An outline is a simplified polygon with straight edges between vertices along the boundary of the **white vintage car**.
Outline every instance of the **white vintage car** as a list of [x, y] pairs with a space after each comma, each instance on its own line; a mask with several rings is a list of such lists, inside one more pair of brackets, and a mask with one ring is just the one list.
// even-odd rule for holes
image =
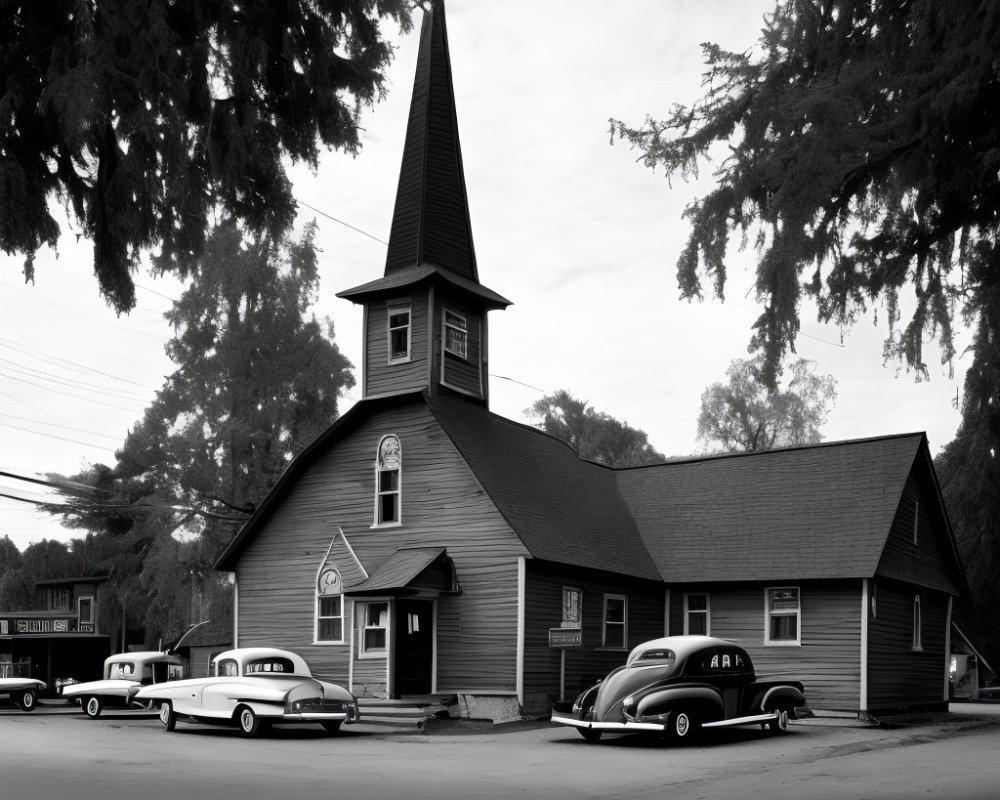
[[124, 652], [111, 656], [105, 660], [102, 680], [70, 684], [62, 688], [61, 695], [79, 701], [84, 712], [89, 717], [98, 718], [106, 706], [128, 707], [132, 705], [129, 694], [144, 685], [153, 685], [183, 678], [184, 669], [182, 659], [166, 652], [154, 651]]
[[28, 678], [12, 677], [0, 678], [0, 696], [6, 695], [19, 707], [27, 713], [36, 709], [38, 692], [46, 689], [47, 684], [40, 680]]
[[244, 736], [254, 736], [274, 723], [317, 722], [329, 733], [337, 732], [343, 723], [355, 723], [360, 717], [356, 698], [345, 688], [313, 677], [304, 659], [295, 653], [275, 648], [257, 647], [225, 651], [213, 659], [212, 676], [200, 679], [189, 679], [142, 687], [134, 692], [133, 699], [159, 703], [161, 721], [168, 731], [174, 731], [178, 718], [212, 724], [235, 725]]

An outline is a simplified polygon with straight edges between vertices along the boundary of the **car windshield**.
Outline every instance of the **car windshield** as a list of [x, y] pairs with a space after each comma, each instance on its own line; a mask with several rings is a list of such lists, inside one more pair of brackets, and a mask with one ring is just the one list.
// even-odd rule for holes
[[245, 674], [249, 675], [284, 674], [290, 674], [294, 672], [293, 664], [290, 659], [282, 658], [266, 658], [248, 662], [245, 667]]

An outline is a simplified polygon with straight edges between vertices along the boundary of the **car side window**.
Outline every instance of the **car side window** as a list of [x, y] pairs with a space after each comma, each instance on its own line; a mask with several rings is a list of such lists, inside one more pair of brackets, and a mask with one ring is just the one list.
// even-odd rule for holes
[[234, 677], [239, 675], [238, 663], [233, 659], [227, 659], [217, 663], [217, 676]]

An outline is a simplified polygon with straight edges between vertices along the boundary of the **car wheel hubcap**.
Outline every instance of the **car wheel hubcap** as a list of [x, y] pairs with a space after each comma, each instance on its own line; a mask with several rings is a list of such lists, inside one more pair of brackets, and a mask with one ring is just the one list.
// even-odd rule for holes
[[34, 696], [29, 692], [24, 695], [22, 699], [23, 706], [26, 708], [32, 708], [34, 705]]
[[689, 729], [690, 721], [687, 715], [682, 713], [678, 715], [675, 725], [675, 729], [678, 736], [683, 737], [688, 733]]
[[96, 715], [97, 711], [97, 701], [93, 698], [88, 701], [87, 706], [87, 713], [92, 716]]
[[169, 704], [163, 704], [160, 708], [159, 717], [162, 723], [166, 725], [168, 723], [171, 711]]
[[252, 729], [253, 723], [253, 717], [250, 712], [244, 711], [241, 717], [241, 721], [244, 731], [248, 732]]

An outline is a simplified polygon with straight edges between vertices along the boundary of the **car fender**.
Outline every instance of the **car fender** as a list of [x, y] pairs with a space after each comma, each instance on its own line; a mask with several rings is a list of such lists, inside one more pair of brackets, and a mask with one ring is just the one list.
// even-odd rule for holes
[[137, 681], [122, 679], [104, 679], [96, 681], [77, 683], [63, 687], [62, 692], [63, 697], [81, 697], [93, 695], [102, 696], [127, 697], [130, 691], [137, 689], [142, 685]]
[[238, 709], [242, 707], [250, 707], [258, 717], [265, 718], [281, 718], [284, 713], [284, 704], [278, 704], [251, 698], [236, 698], [232, 710], [232, 716], [235, 718]]
[[770, 688], [766, 690], [760, 700], [759, 706], [761, 710], [766, 711], [772, 710], [782, 705], [789, 706], [792, 708], [801, 707], [806, 704], [803, 692], [796, 687], [791, 685], [778, 685]]
[[642, 696], [637, 703], [637, 718], [647, 715], [650, 709], [654, 709], [660, 706], [693, 705], [710, 708], [714, 714], [724, 715], [724, 706], [722, 700], [717, 691], [709, 687], [693, 685], [676, 685], [652, 691]]

